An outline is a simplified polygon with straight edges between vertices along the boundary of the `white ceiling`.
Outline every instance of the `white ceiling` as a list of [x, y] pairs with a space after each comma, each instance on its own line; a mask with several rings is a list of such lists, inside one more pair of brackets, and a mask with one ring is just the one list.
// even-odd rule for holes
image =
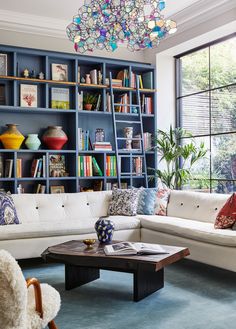
[[[50, 17], [65, 20], [69, 23], [72, 19], [72, 17], [76, 14], [77, 10], [80, 6], [84, 4], [84, 0], [41, 0], [37, 1], [33, 0], [0, 0], [0, 9], [23, 13], [27, 15], [34, 15], [46, 17]], [[187, 7], [200, 0], [166, 0], [166, 7], [163, 13], [166, 16], [170, 16], [175, 14]]]

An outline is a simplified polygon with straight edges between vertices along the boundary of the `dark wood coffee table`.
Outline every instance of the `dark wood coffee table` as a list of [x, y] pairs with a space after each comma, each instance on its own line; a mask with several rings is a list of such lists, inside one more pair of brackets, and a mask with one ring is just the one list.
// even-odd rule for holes
[[[88, 249], [83, 243], [82, 241], [73, 240], [50, 247], [43, 252], [42, 257], [47, 262], [65, 263], [65, 287], [67, 291], [100, 278], [100, 269], [124, 272], [133, 273], [133, 297], [134, 301], [139, 301], [156, 291], [160, 289], [164, 286], [164, 267], [177, 261], [189, 255], [190, 254], [188, 248], [163, 245], [163, 248], [169, 253], [162, 255], [122, 256], [106, 256], [103, 250], [104, 246], [98, 243], [95, 244], [92, 249]], [[120, 241], [113, 241], [114, 243]]]

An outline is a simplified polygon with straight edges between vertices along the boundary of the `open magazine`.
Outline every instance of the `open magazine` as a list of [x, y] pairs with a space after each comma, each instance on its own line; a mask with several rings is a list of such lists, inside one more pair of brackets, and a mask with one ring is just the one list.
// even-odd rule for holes
[[168, 253], [162, 246], [154, 244], [140, 243], [124, 242], [120, 242], [111, 245], [107, 245], [104, 247], [104, 251], [106, 255], [138, 255], [149, 254], [153, 255], [158, 254], [168, 254]]

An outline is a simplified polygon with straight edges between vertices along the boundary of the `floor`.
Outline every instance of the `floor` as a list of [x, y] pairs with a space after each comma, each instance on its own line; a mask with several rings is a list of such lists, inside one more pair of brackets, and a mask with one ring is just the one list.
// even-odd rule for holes
[[187, 260], [184, 260], [165, 269], [165, 287], [147, 298], [137, 303], [132, 301], [132, 274], [105, 271], [101, 271], [101, 279], [70, 291], [64, 291], [64, 269], [62, 265], [51, 265], [39, 263], [21, 263], [25, 276], [36, 276], [43, 282], [51, 284], [60, 292], [62, 300], [62, 306], [56, 321], [59, 329], [123, 329], [127, 328], [146, 329], [236, 329], [236, 273], [226, 271]]

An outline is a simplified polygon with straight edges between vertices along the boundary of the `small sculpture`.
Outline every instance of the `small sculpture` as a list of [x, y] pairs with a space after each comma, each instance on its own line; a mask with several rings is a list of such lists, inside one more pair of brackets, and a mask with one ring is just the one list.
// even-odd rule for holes
[[42, 72], [40, 72], [38, 77], [39, 77], [40, 80], [44, 80], [44, 73]]
[[35, 70], [31, 70], [30, 74], [30, 78], [36, 78], [36, 75]]
[[83, 77], [81, 77], [81, 83], [85, 83], [85, 78]]
[[86, 79], [85, 80], [86, 84], [91, 84], [91, 79], [90, 74], [86, 74]]
[[29, 71], [26, 67], [23, 72], [23, 76], [26, 78], [30, 77], [29, 76]]

